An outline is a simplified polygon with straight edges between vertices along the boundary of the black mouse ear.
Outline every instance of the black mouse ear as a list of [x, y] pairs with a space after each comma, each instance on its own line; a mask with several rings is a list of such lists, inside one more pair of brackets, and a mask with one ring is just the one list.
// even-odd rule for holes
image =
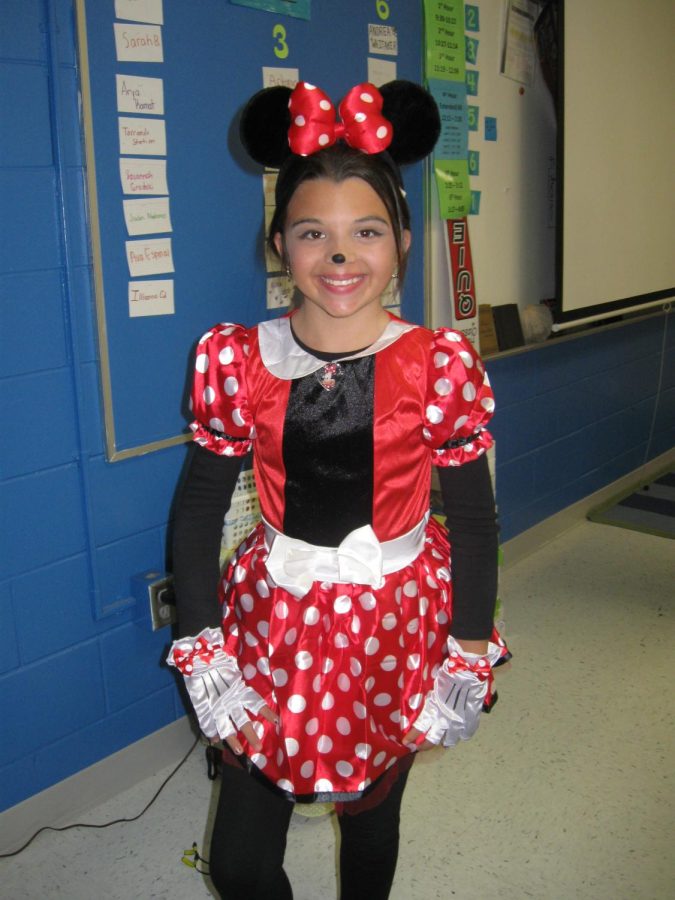
[[278, 168], [291, 153], [288, 142], [288, 133], [290, 124], [289, 100], [292, 90], [284, 85], [260, 90], [248, 102], [242, 112], [240, 123], [240, 137], [243, 145], [250, 157], [255, 161], [267, 167]]
[[433, 149], [439, 137], [441, 128], [440, 115], [436, 102], [429, 92], [419, 85], [409, 81], [397, 80], [382, 85], [379, 89], [384, 101], [382, 114], [393, 125], [393, 140], [387, 151], [397, 164], [403, 165], [419, 161], [428, 155]]

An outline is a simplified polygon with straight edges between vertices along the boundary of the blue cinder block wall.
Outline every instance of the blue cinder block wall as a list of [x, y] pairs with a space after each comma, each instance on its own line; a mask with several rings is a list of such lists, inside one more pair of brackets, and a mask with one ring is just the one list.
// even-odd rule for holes
[[177, 719], [184, 714], [171, 672], [159, 664], [169, 637], [167, 629], [154, 633], [133, 623], [139, 611], [130, 598], [130, 578], [141, 571], [165, 568], [165, 545], [172, 493], [185, 455], [182, 447], [115, 464], [105, 462], [84, 194], [84, 173], [79, 120], [74, 12], [71, 0], [3, 0], [0, 9], [0, 195], [2, 230], [0, 245], [0, 463], [0, 552], [3, 558], [0, 579], [0, 723], [0, 808], [11, 806]]
[[675, 447], [675, 317], [672, 312], [563, 340], [524, 353], [492, 359], [486, 364], [495, 392], [497, 409], [492, 430], [497, 442], [497, 490], [503, 541], [507, 540]]
[[[165, 545], [172, 495], [186, 451], [181, 446], [110, 465], [104, 457], [85, 206], [72, 0], [3, 0], [0, 9], [0, 203], [2, 230], [0, 245], [0, 489], [2, 569], [0, 575], [0, 723], [0, 809], [8, 808], [166, 725], [184, 714], [172, 675], [160, 664], [170, 635], [164, 629], [154, 634], [134, 623], [139, 611], [130, 596], [130, 578], [143, 570], [165, 568]], [[489, 363], [499, 407], [494, 429], [498, 442], [498, 479], [503, 539], [508, 539], [675, 445], [675, 331], [662, 316]]]

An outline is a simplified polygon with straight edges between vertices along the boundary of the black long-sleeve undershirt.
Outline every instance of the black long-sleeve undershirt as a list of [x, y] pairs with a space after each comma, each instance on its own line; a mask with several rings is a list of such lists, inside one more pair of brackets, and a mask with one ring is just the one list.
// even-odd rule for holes
[[242, 457], [220, 456], [193, 443], [190, 448], [182, 482], [179, 488], [175, 509], [172, 544], [173, 569], [178, 621], [179, 636], [195, 635], [207, 626], [215, 627], [220, 624], [217, 596], [223, 524], [242, 465]]
[[459, 640], [484, 640], [492, 635], [495, 604], [497, 595], [498, 528], [494, 498], [487, 457], [483, 454], [475, 460], [456, 467], [444, 467], [438, 469], [445, 516], [451, 544], [451, 565], [453, 588], [453, 609], [451, 632]]
[[[193, 443], [176, 504], [173, 535], [173, 568], [180, 636], [194, 635], [207, 626], [215, 627], [220, 621], [217, 599], [220, 548], [223, 523], [242, 464], [241, 458], [220, 456]], [[484, 454], [476, 460], [457, 467], [439, 468], [439, 476], [447, 525], [452, 546], [453, 610], [451, 632], [457, 639], [478, 640], [488, 638], [491, 634], [497, 586], [498, 532], [493, 495], [487, 460]]]

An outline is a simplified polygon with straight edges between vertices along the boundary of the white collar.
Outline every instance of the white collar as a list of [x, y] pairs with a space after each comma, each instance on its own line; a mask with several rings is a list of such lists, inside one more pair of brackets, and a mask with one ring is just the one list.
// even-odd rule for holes
[[[258, 331], [260, 353], [263, 364], [273, 375], [283, 380], [290, 380], [308, 375], [323, 368], [327, 362], [317, 358], [305, 350], [296, 342], [291, 331], [290, 317], [285, 316], [280, 318], [265, 321], [259, 324]], [[356, 353], [344, 355], [340, 360], [351, 360], [373, 355], [396, 341], [404, 334], [418, 326], [392, 318], [378, 339], [368, 347]]]

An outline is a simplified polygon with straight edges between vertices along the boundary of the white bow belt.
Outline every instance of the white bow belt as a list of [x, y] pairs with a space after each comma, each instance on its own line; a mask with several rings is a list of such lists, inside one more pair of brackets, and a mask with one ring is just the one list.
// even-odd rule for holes
[[415, 527], [400, 537], [384, 542], [379, 542], [370, 524], [351, 531], [336, 548], [314, 545], [298, 539], [291, 538], [278, 531], [263, 519], [268, 556], [266, 564], [267, 570], [277, 586], [282, 587], [298, 599], [306, 595], [315, 581], [325, 581], [333, 583], [353, 583], [379, 587], [384, 575], [398, 571], [416, 558], [424, 545], [428, 512]]

